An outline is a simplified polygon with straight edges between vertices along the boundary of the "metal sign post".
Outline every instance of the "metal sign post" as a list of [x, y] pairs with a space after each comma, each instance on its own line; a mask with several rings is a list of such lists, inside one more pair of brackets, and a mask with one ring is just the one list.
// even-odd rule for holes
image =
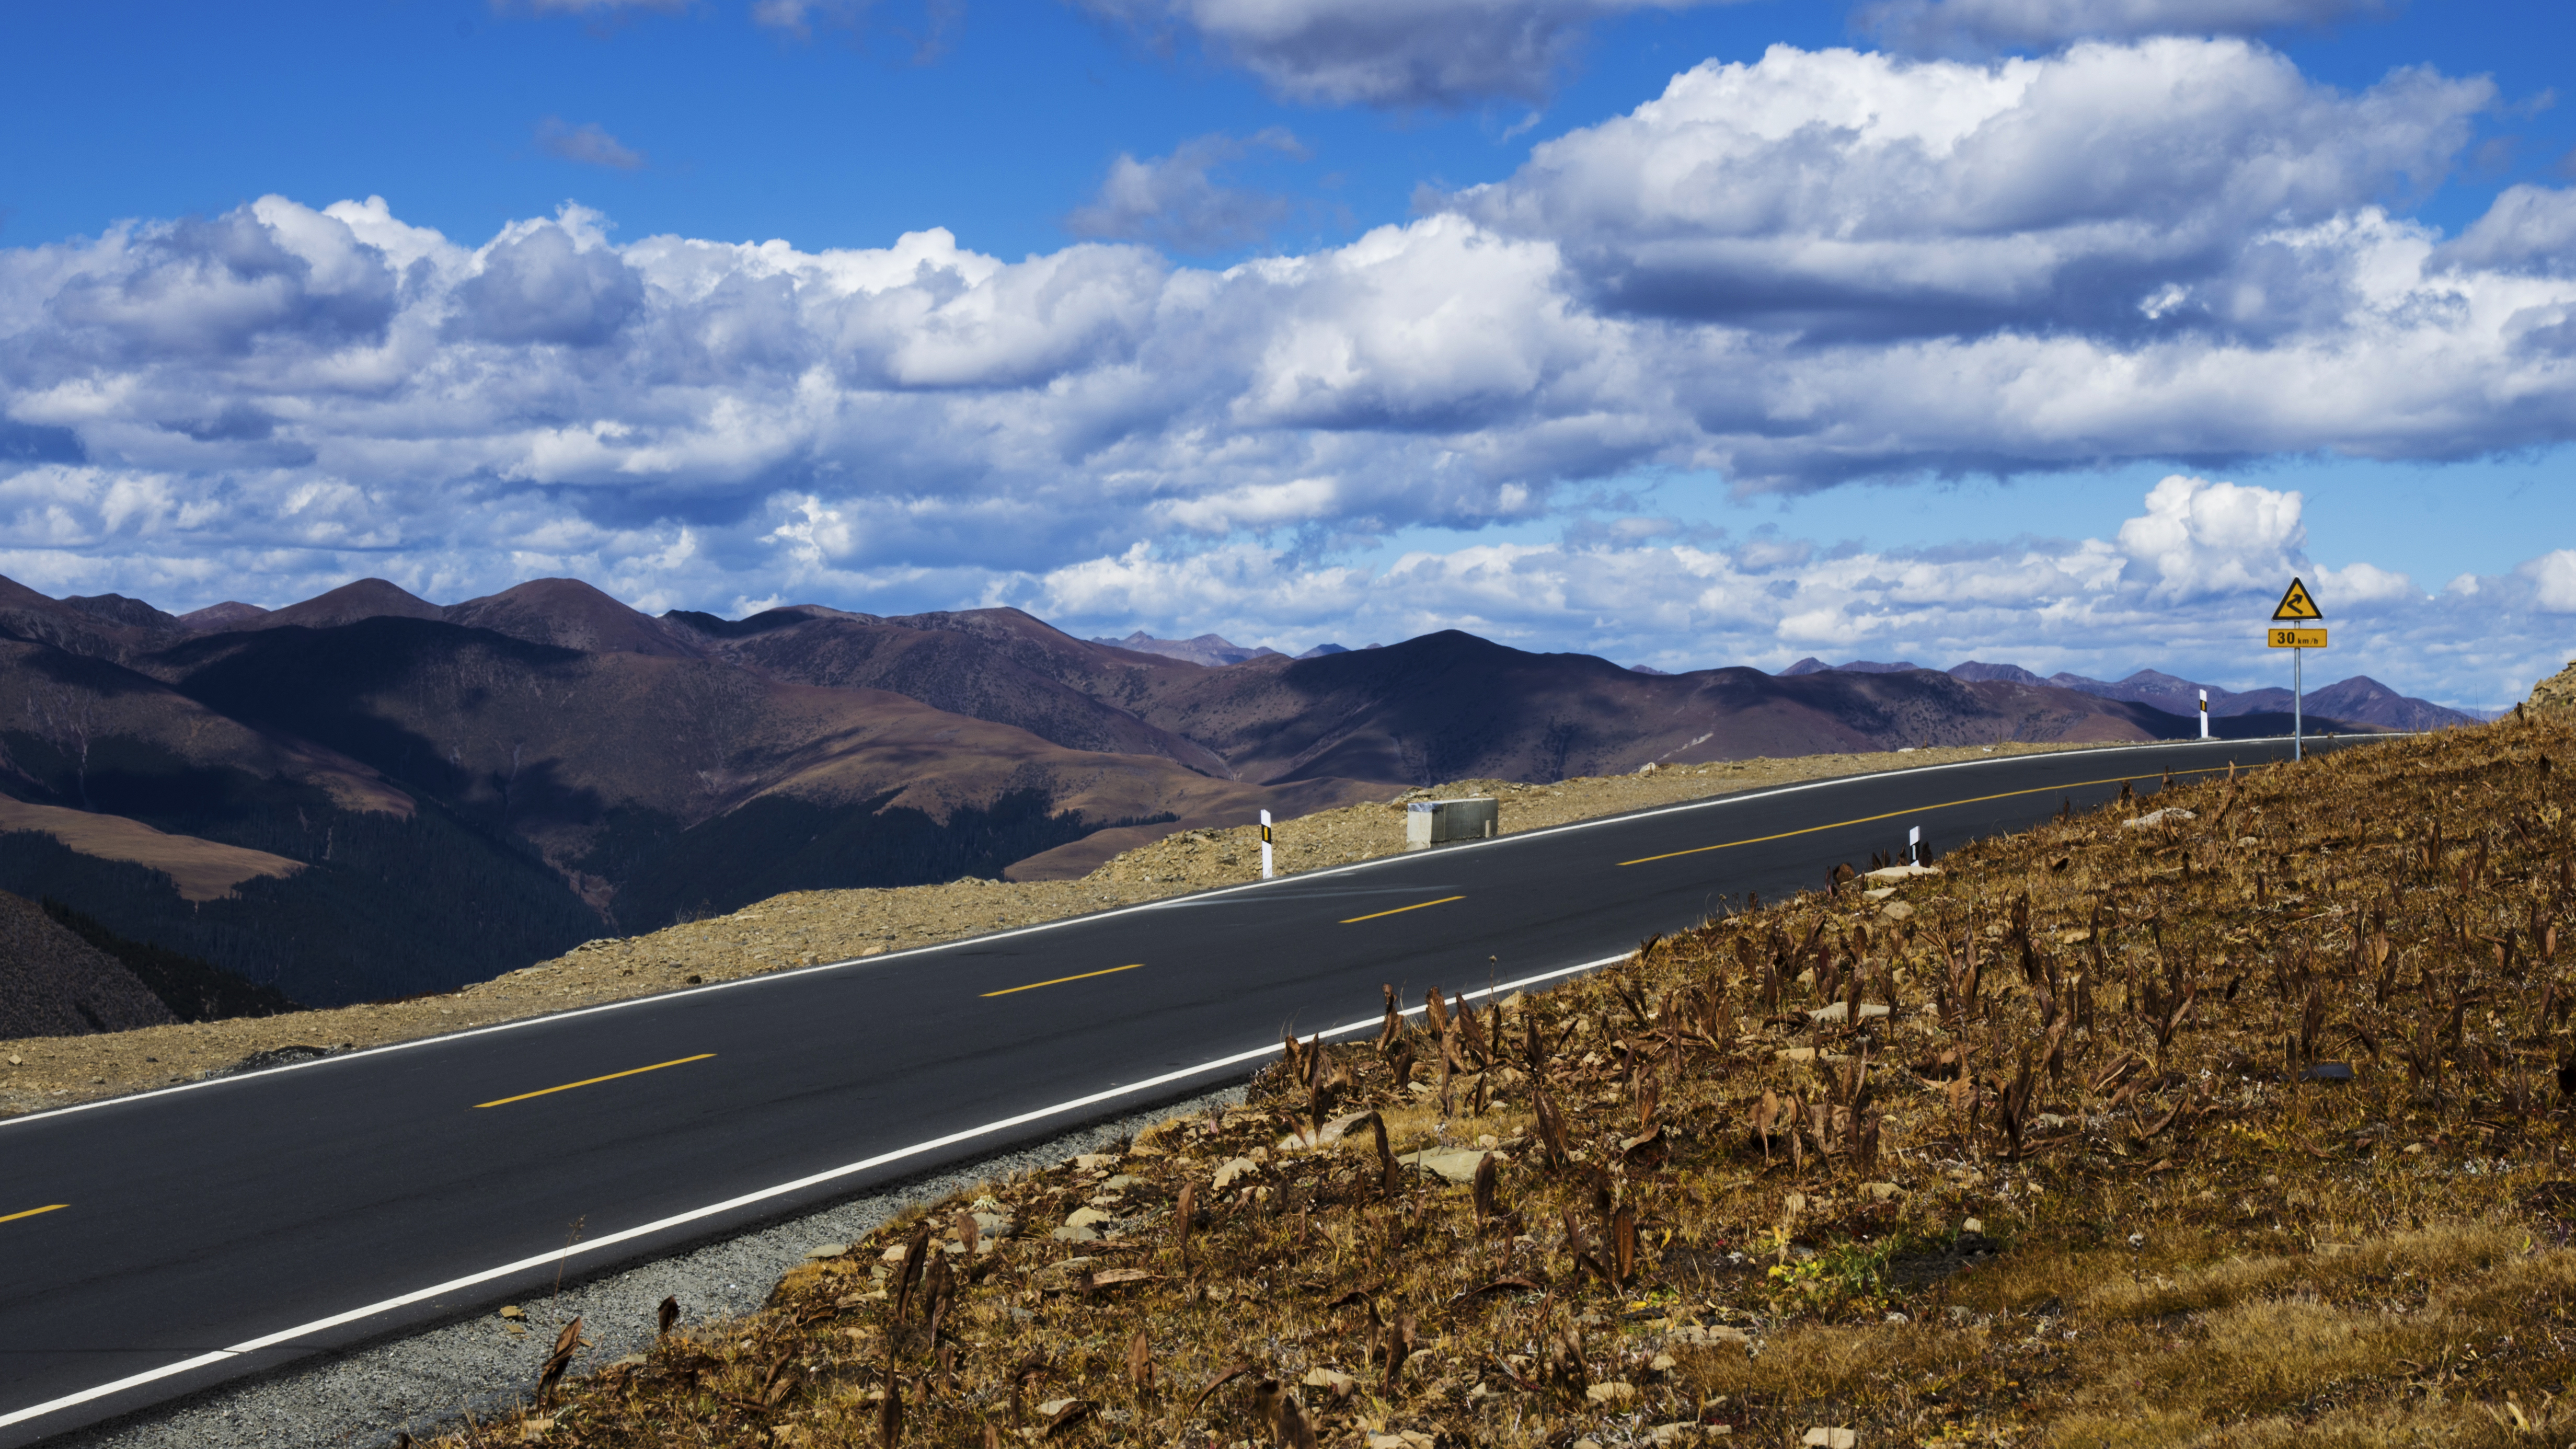
[[[2294, 726], [2293, 761], [2303, 759], [2303, 658], [2305, 650], [2328, 648], [2328, 631], [2323, 628], [2276, 627], [2267, 631], [2267, 647], [2292, 649], [2294, 662], [2293, 705]], [[2301, 580], [2294, 577], [2271, 616], [2276, 623], [2323, 623], [2323, 613]]]

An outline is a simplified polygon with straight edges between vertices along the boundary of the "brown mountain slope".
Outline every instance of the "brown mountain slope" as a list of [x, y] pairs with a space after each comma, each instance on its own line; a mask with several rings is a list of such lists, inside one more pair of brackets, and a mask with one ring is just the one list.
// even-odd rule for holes
[[444, 616], [441, 608], [385, 580], [367, 577], [317, 596], [252, 618], [243, 627], [262, 629], [296, 626], [325, 629], [381, 616], [434, 619]]
[[736, 622], [685, 612], [666, 616], [675, 629], [691, 632], [709, 653], [771, 679], [823, 686], [891, 691], [953, 713], [1009, 725], [1075, 750], [1161, 757], [1203, 774], [1234, 778], [1226, 762], [1204, 745], [1136, 718], [1119, 700], [1148, 696], [1164, 673], [1197, 674], [1200, 668], [1078, 641], [1018, 610], [1003, 609], [885, 618], [800, 605]]
[[22, 898], [0, 890], [0, 1038], [79, 1035], [168, 1024], [177, 1020], [165, 1005], [120, 962], [93, 947]]
[[638, 612], [585, 582], [551, 577], [521, 584], [499, 593], [448, 606], [439, 613], [446, 621], [505, 634], [534, 642], [593, 652], [642, 654], [684, 658], [705, 656], [694, 632]]
[[[1191, 821], [1338, 803], [1384, 787], [1325, 780], [1288, 794], [1207, 776], [1154, 753], [1071, 750], [1016, 726], [949, 712], [892, 691], [787, 682], [723, 660], [570, 650], [440, 621], [380, 617], [333, 629], [270, 629], [197, 638], [154, 657], [153, 667], [207, 705], [282, 735], [321, 741], [493, 830], [530, 841], [596, 904], [612, 908], [622, 885], [693, 856], [692, 831], [751, 810], [727, 831], [791, 817], [808, 834], [846, 828], [836, 811], [875, 818], [910, 811], [929, 827], [947, 824], [961, 811], [1032, 810], [1059, 822], [1033, 852], [1107, 824], [1168, 815]], [[898, 883], [851, 877], [836, 884]]]

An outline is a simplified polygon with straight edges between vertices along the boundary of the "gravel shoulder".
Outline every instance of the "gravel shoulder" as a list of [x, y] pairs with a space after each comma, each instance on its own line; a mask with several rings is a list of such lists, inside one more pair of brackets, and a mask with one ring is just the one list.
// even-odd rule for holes
[[[1080, 879], [1019, 882], [967, 878], [937, 886], [794, 892], [725, 915], [627, 937], [595, 939], [566, 954], [442, 995], [340, 1008], [89, 1035], [0, 1040], [0, 1116], [17, 1115], [189, 1082], [273, 1060], [391, 1044], [711, 982], [925, 946], [1258, 879], [1258, 827], [1184, 830], [1121, 854]], [[1494, 780], [1461, 781], [1292, 819], [1275, 827], [1275, 867], [1284, 875], [1402, 853], [1405, 805], [1416, 799], [1498, 796], [1502, 832], [1517, 833], [1658, 806], [1808, 781], [1993, 757], [2105, 745], [2003, 744], [1722, 762], [1536, 785]]]

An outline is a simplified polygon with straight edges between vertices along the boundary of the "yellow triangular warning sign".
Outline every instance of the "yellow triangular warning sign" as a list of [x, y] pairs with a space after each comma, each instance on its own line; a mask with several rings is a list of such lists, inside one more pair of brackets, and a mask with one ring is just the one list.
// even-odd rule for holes
[[2277, 621], [2319, 621], [2323, 619], [2322, 612], [2300, 579], [2294, 577], [2271, 617]]

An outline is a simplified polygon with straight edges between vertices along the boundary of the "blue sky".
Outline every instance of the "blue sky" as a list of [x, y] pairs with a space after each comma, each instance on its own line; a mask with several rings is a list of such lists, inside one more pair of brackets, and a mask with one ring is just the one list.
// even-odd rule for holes
[[2305, 570], [2344, 630], [2328, 666], [2462, 704], [2504, 704], [2576, 645], [2576, 278], [2571, 7], [2310, 0], [1879, 0], [1863, 5], [1604, 0], [897, 0], [868, 6], [794, 0], [0, 7], [0, 571], [54, 593], [119, 590], [180, 610], [238, 596], [273, 606], [370, 572], [443, 600], [572, 573], [652, 609], [811, 600], [878, 612], [1012, 602], [1084, 633], [1217, 631], [1290, 649], [1446, 628], [1673, 668], [1824, 657], [2000, 658], [2097, 674], [2150, 665], [2236, 685], [2269, 682], [2250, 630], [2286, 570]]

